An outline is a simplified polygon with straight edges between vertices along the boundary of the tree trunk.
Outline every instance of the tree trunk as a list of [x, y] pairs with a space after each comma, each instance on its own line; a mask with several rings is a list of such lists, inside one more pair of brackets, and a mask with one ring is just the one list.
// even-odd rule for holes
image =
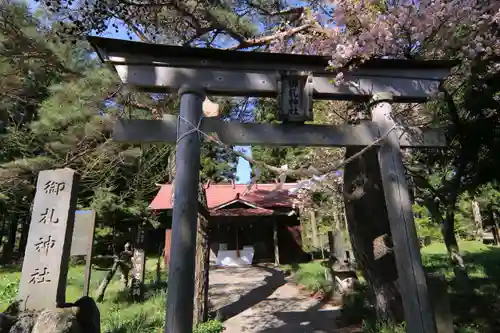
[[447, 209], [446, 215], [445, 222], [442, 226], [442, 232], [444, 240], [451, 262], [452, 262], [454, 274], [456, 279], [462, 288], [468, 288], [468, 276], [464, 262], [462, 257], [459, 252], [459, 248], [454, 228], [454, 220], [455, 216], [454, 211], [454, 205], [453, 208], [449, 207]]
[[159, 286], [162, 282], [162, 276], [161, 263], [163, 258], [164, 260], [165, 252], [165, 246], [163, 245], [164, 246], [159, 246], [159, 251], [158, 249], [159, 254], [160, 254], [156, 263], [156, 271], [155, 284]]
[[7, 219], [5, 217], [2, 222], [2, 225], [0, 229], [0, 254], [3, 250], [3, 241], [5, 229], [7, 223]]
[[454, 221], [455, 215], [453, 209], [448, 208], [446, 212], [444, 223], [442, 226], [442, 233], [445, 244], [450, 256], [453, 261], [459, 265], [463, 266], [463, 262], [462, 258], [458, 255], [459, 251], [458, 244], [456, 236], [454, 229]]
[[18, 219], [17, 214], [12, 214], [14, 215], [11, 215], [8, 231], [7, 237], [7, 241], [4, 247], [3, 251], [2, 262], [5, 264], [9, 264], [12, 262], [12, 258], [14, 251], [15, 244], [16, 240], [18, 224]]
[[98, 288], [97, 297], [97, 302], [101, 302], [103, 301], [105, 292], [114, 275], [115, 275], [117, 270], [119, 266], [119, 262], [120, 261], [116, 260], [115, 261], [109, 272], [108, 272]]
[[209, 304], [208, 296], [209, 282], [210, 253], [209, 230], [209, 219], [207, 207], [206, 194], [203, 186], [200, 182], [198, 198], [199, 204], [199, 210], [206, 210], [198, 212], [198, 221], [196, 247], [196, 260], [195, 283], [195, 291], [194, 308], [193, 321], [194, 325], [197, 325], [208, 320]]
[[19, 246], [19, 254], [24, 257], [25, 250], [27, 245], [28, 233], [29, 235], [30, 222], [29, 217], [24, 217], [21, 229], [21, 234]]
[[460, 186], [461, 182], [461, 178], [464, 172], [465, 164], [465, 157], [461, 152], [459, 153], [458, 166], [455, 175], [451, 182], [451, 186], [446, 204], [446, 213], [444, 223], [442, 226], [442, 231], [443, 237], [449, 256], [454, 267], [456, 278], [467, 277], [464, 262], [459, 252], [459, 248], [455, 233], [455, 214], [456, 204], [458, 199]]
[[[391, 319], [397, 321], [404, 319], [401, 297], [396, 284], [398, 276], [395, 257], [390, 244], [391, 234], [388, 216], [381, 179], [376, 149], [372, 149], [347, 165], [344, 171], [344, 198], [348, 228], [354, 255], [361, 270], [373, 293], [375, 308], [379, 317]], [[345, 158], [349, 158], [360, 150], [360, 148], [347, 148]]]

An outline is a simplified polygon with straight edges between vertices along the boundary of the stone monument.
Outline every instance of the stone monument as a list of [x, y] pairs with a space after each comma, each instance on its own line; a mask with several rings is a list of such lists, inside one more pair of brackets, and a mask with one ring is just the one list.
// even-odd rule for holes
[[18, 296], [22, 310], [39, 310], [49, 308], [54, 308], [59, 304], [64, 304], [68, 269], [73, 231], [78, 177], [75, 171], [66, 168], [62, 169], [41, 171], [38, 176], [29, 232], [23, 265]]

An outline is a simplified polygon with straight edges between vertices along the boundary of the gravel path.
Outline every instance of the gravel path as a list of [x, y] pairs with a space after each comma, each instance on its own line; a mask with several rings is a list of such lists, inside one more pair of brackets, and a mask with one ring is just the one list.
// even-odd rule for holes
[[336, 332], [334, 318], [339, 314], [339, 308], [328, 305], [324, 305], [300, 292], [296, 286], [286, 282], [284, 275], [280, 272], [271, 268], [254, 266], [246, 268], [221, 268], [213, 269], [210, 273], [210, 299], [212, 303], [224, 316], [226, 329], [223, 333], [254, 333], [259, 332], [264, 333], [323, 333]]

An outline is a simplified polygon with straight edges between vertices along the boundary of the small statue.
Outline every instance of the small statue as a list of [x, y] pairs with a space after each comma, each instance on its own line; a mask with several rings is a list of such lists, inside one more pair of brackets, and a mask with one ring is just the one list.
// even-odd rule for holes
[[132, 262], [133, 252], [132, 247], [130, 242], [126, 242], [124, 246], [124, 250], [119, 254], [119, 263], [120, 261], [119, 267], [121, 274], [121, 280], [123, 284], [124, 282], [125, 287], [128, 287], [129, 277], [129, 273], [132, 267]]

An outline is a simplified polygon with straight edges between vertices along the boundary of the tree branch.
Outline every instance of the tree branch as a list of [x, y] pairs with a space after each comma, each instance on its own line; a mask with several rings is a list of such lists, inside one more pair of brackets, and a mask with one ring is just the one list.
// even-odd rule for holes
[[239, 38], [234, 38], [237, 36], [230, 35], [239, 42], [238, 45], [224, 49], [227, 50], [234, 50], [245, 49], [245, 48], [261, 46], [269, 43], [275, 40], [290, 37], [298, 33], [306, 30], [313, 27], [313, 23], [309, 22], [297, 27], [291, 28], [285, 31], [276, 33], [272, 35], [265, 36], [256, 38], [243, 39]]

